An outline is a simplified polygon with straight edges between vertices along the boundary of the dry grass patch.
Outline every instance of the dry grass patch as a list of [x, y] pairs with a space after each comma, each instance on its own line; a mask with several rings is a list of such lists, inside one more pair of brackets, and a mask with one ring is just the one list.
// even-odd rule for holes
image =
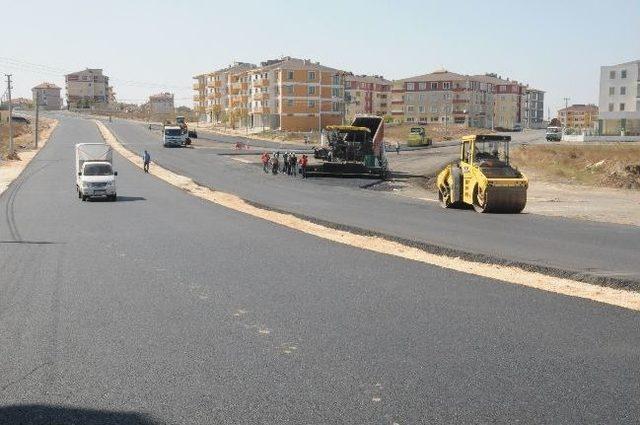
[[531, 177], [554, 182], [565, 183], [574, 183], [591, 186], [634, 189], [640, 189], [640, 144], [620, 143], [616, 144], [582, 145], [565, 146], [561, 145], [524, 145], [515, 149], [511, 153], [512, 162]]

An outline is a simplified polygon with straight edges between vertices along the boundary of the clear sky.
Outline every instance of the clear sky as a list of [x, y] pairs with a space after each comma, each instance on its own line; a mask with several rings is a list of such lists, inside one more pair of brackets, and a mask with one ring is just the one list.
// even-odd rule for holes
[[0, 73], [14, 73], [14, 96], [30, 97], [30, 88], [45, 79], [64, 87], [63, 71], [77, 71], [87, 67], [102, 68], [111, 77], [118, 99], [141, 103], [152, 93], [167, 90], [175, 92], [178, 104], [192, 105], [191, 76], [223, 67], [235, 60], [255, 63], [284, 55], [317, 60], [326, 65], [359, 73], [378, 74], [395, 79], [428, 73], [441, 66], [455, 72], [473, 74], [491, 72], [523, 82], [547, 92], [546, 104], [554, 114], [568, 96], [572, 103], [597, 103], [599, 66], [640, 59], [640, 0], [485, 0], [431, 1], [401, 0], [299, 1], [275, 0], [209, 1], [201, 0], [167, 1], [112, 0], [103, 2], [2, 0], [2, 36], [0, 40]]

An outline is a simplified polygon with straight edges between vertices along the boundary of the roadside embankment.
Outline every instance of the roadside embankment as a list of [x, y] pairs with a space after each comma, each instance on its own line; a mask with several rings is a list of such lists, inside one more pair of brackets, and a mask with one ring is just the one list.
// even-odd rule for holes
[[2, 159], [0, 162], [0, 194], [2, 194], [8, 187], [20, 174], [48, 141], [51, 135], [58, 124], [58, 120], [47, 118], [41, 118], [39, 126], [39, 144], [38, 149], [35, 149], [32, 125], [24, 124], [14, 125], [14, 136], [15, 156], [8, 159], [8, 140], [4, 131], [1, 137], [0, 152]]
[[[264, 220], [321, 238], [360, 249], [415, 261], [465, 273], [489, 278], [504, 282], [613, 305], [633, 310], [640, 311], [640, 293], [624, 289], [602, 286], [568, 278], [544, 274], [531, 268], [485, 262], [474, 261], [467, 259], [471, 254], [458, 256], [439, 254], [436, 247], [431, 251], [421, 245], [395, 240], [371, 232], [352, 230], [343, 226], [329, 224], [316, 221], [248, 202], [234, 194], [217, 191], [209, 187], [199, 185], [190, 178], [174, 173], [155, 164], [151, 169], [152, 175], [193, 195], [221, 206]], [[142, 168], [142, 162], [139, 155], [125, 148], [103, 123], [95, 121], [104, 139], [121, 155], [137, 166]]]

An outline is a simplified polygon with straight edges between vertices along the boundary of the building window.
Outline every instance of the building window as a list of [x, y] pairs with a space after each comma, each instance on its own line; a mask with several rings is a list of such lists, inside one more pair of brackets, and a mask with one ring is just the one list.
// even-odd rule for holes
[[407, 105], [407, 112], [412, 112], [414, 111], [414, 107], [413, 105], [409, 105], [408, 107]]
[[431, 112], [433, 113], [437, 113], [438, 111], [437, 105], [432, 105], [431, 108]]
[[620, 111], [625, 111], [625, 103], [620, 103], [619, 108]]
[[289, 80], [293, 80], [294, 78], [294, 72], [292, 71], [288, 71], [287, 74], [287, 79]]
[[420, 113], [424, 113], [425, 111], [425, 110], [424, 106], [420, 105], [422, 106], [418, 106], [420, 107], [418, 108]]
[[420, 83], [419, 84], [419, 90], [424, 91], [422, 90], [426, 90], [426, 83], [422, 82]]
[[292, 99], [288, 99], [287, 102], [287, 106], [289, 107], [293, 107], [294, 103]]
[[620, 87], [620, 95], [626, 95], [626, 88], [627, 87], [624, 86]]
[[437, 90], [438, 86], [438, 83], [436, 82], [431, 82], [430, 85], [431, 90]]
[[339, 75], [335, 75], [333, 76], [332, 77], [332, 84], [335, 85], [340, 85], [340, 77]]
[[414, 85], [415, 87], [414, 83], [407, 83], [406, 86], [406, 90], [413, 91], [414, 89]]
[[627, 70], [625, 69], [626, 70], [621, 70], [621, 79], [626, 79], [627, 77]]
[[443, 85], [443, 89], [446, 90], [450, 90], [451, 88], [451, 83], [449, 82], [444, 82]]
[[609, 87], [609, 94], [610, 96], [615, 94], [615, 87]]
[[308, 108], [315, 108], [315, 104], [316, 104], [315, 100], [309, 100], [308, 103]]
[[315, 95], [316, 89], [316, 87], [314, 86], [308, 86], [308, 95]]
[[333, 88], [332, 89], [332, 97], [340, 97], [340, 89], [335, 87]]
[[413, 95], [411, 94], [407, 94], [406, 97], [406, 103], [413, 103]]
[[309, 71], [308, 74], [308, 81], [314, 81], [316, 79], [316, 75], [315, 71]]
[[615, 79], [616, 77], [616, 71], [612, 70], [611, 72], [610, 70], [609, 77], [611, 79]]
[[339, 112], [341, 111], [340, 106], [340, 104], [336, 102], [332, 102], [332, 111], [335, 112]]

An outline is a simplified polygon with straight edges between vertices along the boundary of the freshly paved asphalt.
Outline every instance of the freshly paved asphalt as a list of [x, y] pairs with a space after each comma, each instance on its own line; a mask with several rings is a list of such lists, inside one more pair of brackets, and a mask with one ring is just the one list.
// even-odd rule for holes
[[[0, 198], [4, 218], [0, 223], [0, 412], [1, 424], [84, 424], [341, 423], [367, 424], [462, 423], [634, 423], [640, 415], [640, 315], [636, 312], [516, 286], [338, 245], [204, 202], [147, 175], [117, 156], [119, 202], [79, 202], [74, 189], [73, 144], [100, 141], [95, 125], [88, 120], [64, 118], [45, 148]], [[234, 168], [215, 161], [209, 167]]]
[[226, 151], [220, 148], [184, 149], [162, 149], [159, 133], [150, 131], [142, 125], [126, 121], [117, 120], [112, 123], [107, 123], [117, 137], [133, 151], [149, 150], [153, 160], [166, 167], [216, 189], [234, 193], [248, 200], [275, 208], [333, 223], [374, 231], [400, 238], [413, 240], [459, 251], [476, 253], [498, 259], [541, 267], [565, 270], [570, 274], [594, 276], [598, 279], [621, 279], [640, 283], [640, 267], [639, 254], [640, 228], [636, 227], [525, 214], [513, 215], [481, 215], [469, 210], [443, 210], [436, 203], [417, 200], [359, 188], [374, 180], [312, 179], [304, 181], [283, 176], [265, 175], [259, 167], [238, 162], [218, 154]]

